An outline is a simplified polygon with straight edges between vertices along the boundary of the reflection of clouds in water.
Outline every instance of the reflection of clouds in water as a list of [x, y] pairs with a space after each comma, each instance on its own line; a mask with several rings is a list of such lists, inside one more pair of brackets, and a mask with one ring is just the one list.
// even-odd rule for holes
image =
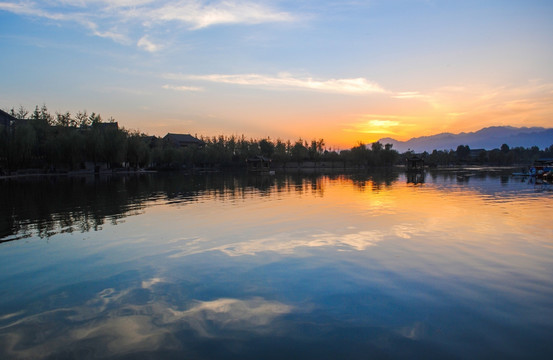
[[408, 326], [399, 329], [399, 333], [403, 336], [412, 340], [418, 340], [425, 336], [426, 331], [426, 327], [424, 323], [420, 322], [416, 322], [412, 325]]
[[149, 280], [146, 280], [142, 281], [142, 288], [147, 289], [151, 289], [155, 284], [163, 282], [163, 279], [159, 278], [156, 277]]
[[20, 311], [18, 312], [6, 314], [2, 316], [0, 316], [0, 321], [4, 321], [14, 317], [17, 317], [23, 314], [24, 312], [25, 311]]
[[391, 231], [393, 235], [397, 236], [397, 237], [405, 239], [409, 239], [414, 235], [416, 235], [422, 232], [422, 229], [413, 225], [409, 224], [400, 224], [393, 226]]
[[269, 331], [268, 325], [277, 317], [291, 312], [293, 307], [277, 302], [270, 302], [260, 298], [256, 298], [248, 300], [242, 300], [227, 298], [211, 301], [199, 302], [187, 311], [180, 311], [170, 310], [177, 319], [184, 321], [193, 329], [203, 336], [215, 336], [210, 331], [215, 324], [215, 332], [222, 329], [229, 330], [245, 330], [250, 331], [265, 332]]
[[63, 344], [63, 347], [74, 345], [78, 342], [86, 342], [93, 341], [95, 350], [98, 351], [100, 356], [123, 354], [132, 352], [157, 350], [161, 348], [168, 349], [179, 349], [179, 344], [176, 338], [171, 334], [171, 330], [160, 326], [152, 321], [152, 314], [146, 315], [136, 315], [117, 317], [111, 317], [99, 322], [94, 321], [71, 330], [63, 337], [68, 339], [67, 344]]
[[[189, 243], [185, 243], [180, 247], [181, 251], [170, 256], [172, 257], [179, 257], [213, 251], [220, 251], [230, 256], [255, 255], [262, 252], [275, 252], [281, 254], [293, 254], [300, 248], [308, 248], [331, 247], [341, 250], [356, 250], [361, 251], [375, 245], [379, 242], [384, 240], [385, 236], [392, 234], [398, 236], [393, 229], [389, 233], [379, 230], [371, 230], [352, 232], [344, 234], [324, 233], [305, 235], [290, 233], [282, 233], [269, 237], [226, 244], [218, 246], [213, 246], [215, 242], [206, 240], [203, 245], [196, 241], [189, 247]], [[404, 232], [409, 228], [405, 227]]]
[[343, 247], [350, 248], [361, 251], [366, 249], [369, 247], [374, 245], [378, 242], [383, 240], [384, 234], [380, 231], [373, 230], [375, 231], [364, 231], [342, 235], [328, 234], [314, 235], [314, 240], [309, 242], [309, 246], [328, 246], [341, 248]]
[[77, 321], [83, 321], [96, 318], [98, 313], [104, 312], [110, 308], [115, 304], [123, 302], [123, 298], [129, 295], [132, 289], [126, 289], [118, 292], [112, 288], [107, 288], [98, 293], [97, 296], [87, 301], [84, 306], [79, 307], [77, 311], [73, 311], [73, 314], [66, 316], [68, 320]]
[[[274, 301], [268, 301], [262, 298], [255, 298], [246, 300], [223, 298], [210, 301], [195, 301], [189, 309], [181, 310], [168, 303], [151, 301], [146, 304], [132, 304], [128, 296], [134, 289], [127, 289], [119, 292], [110, 288], [102, 291], [83, 305], [69, 308], [52, 310], [21, 318], [0, 327], [0, 353], [7, 354], [11, 358], [42, 358], [54, 355], [61, 350], [68, 353], [85, 349], [90, 352], [86, 357], [104, 357], [146, 351], [181, 349], [183, 339], [177, 339], [174, 334], [181, 330], [192, 330], [199, 336], [214, 338], [223, 331], [243, 331], [259, 333], [268, 333], [275, 330], [271, 323], [278, 317], [291, 312], [293, 307]], [[160, 282], [158, 277], [143, 282], [146, 288]], [[20, 312], [11, 317], [19, 317]]]

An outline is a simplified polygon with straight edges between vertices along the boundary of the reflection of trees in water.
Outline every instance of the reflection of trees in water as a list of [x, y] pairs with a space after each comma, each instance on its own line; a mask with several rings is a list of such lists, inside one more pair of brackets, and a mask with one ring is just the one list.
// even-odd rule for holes
[[99, 229], [107, 221], [115, 224], [123, 217], [139, 213], [143, 206], [142, 189], [147, 188], [148, 178], [133, 178], [111, 177], [100, 180], [81, 178], [49, 178], [37, 180], [10, 180], [2, 182], [0, 189], [0, 196], [4, 202], [1, 211], [1, 217], [6, 222], [0, 223], [0, 239], [7, 241], [31, 236], [48, 237], [58, 233], [70, 233], [76, 231], [85, 232]]
[[324, 196], [324, 185], [323, 178], [320, 174], [310, 173], [294, 172], [286, 175], [282, 177], [282, 181], [283, 185], [279, 188], [279, 192], [303, 194], [311, 193], [315, 196]]
[[410, 184], [417, 185], [424, 184], [425, 182], [425, 172], [423, 171], [407, 171], [406, 173], [407, 183]]
[[387, 169], [380, 169], [377, 171], [354, 173], [346, 176], [348, 177], [358, 189], [365, 190], [369, 185], [372, 191], [378, 191], [385, 187], [390, 187], [394, 182], [398, 180], [399, 175], [398, 172], [393, 169], [385, 168]]
[[182, 205], [204, 199], [237, 200], [250, 197], [271, 196], [278, 193], [305, 194], [323, 197], [326, 183], [340, 180], [350, 181], [360, 189], [370, 186], [374, 191], [384, 186], [390, 186], [398, 177], [397, 173], [386, 171], [377, 173], [333, 174], [329, 175], [296, 173], [271, 175], [252, 175], [247, 173], [190, 175], [178, 173], [174, 174], [151, 174], [127, 176], [62, 178], [56, 177], [29, 179], [5, 180], [1, 182], [0, 193], [2, 204], [0, 211], [0, 242], [10, 241], [33, 236], [44, 238], [61, 233], [99, 231], [106, 222], [116, 224], [124, 217], [140, 214], [147, 207], [158, 201]]
[[[367, 171], [344, 174], [320, 174], [295, 172], [273, 176], [238, 173], [190, 175], [180, 173], [152, 174], [95, 178], [55, 178], [5, 180], [0, 183], [0, 198], [2, 202], [0, 209], [0, 242], [35, 236], [45, 238], [60, 233], [98, 231], [107, 221], [115, 225], [124, 217], [140, 214], [143, 209], [157, 201], [181, 205], [206, 199], [215, 199], [223, 201], [231, 201], [254, 197], [267, 197], [282, 193], [324, 197], [325, 187], [329, 182], [342, 181], [350, 182], [360, 190], [380, 191], [391, 186], [398, 181], [399, 173], [391, 169], [382, 169], [378, 171]], [[483, 171], [463, 170], [465, 175], [460, 175], [459, 169], [446, 171], [428, 171], [426, 181], [463, 184], [464, 186], [495, 178], [500, 186], [512, 180], [500, 171]]]
[[503, 168], [499, 167], [495, 168], [491, 167], [451, 167], [453, 168], [431, 169], [425, 170], [425, 183], [434, 184], [438, 184], [443, 187], [452, 186], [461, 186], [466, 190], [475, 191], [482, 194], [495, 196], [496, 193], [504, 191], [505, 187], [512, 185], [528, 184], [526, 178], [519, 178], [511, 176], [513, 169], [507, 167]]
[[509, 168], [489, 168], [483, 167], [481, 168], [452, 168], [432, 169], [425, 171], [425, 175], [429, 175], [432, 182], [436, 182], [439, 181], [447, 183], [461, 183], [468, 186], [471, 180], [485, 181], [492, 180], [500, 182], [502, 184], [506, 184], [512, 181], [510, 174], [511, 174], [513, 170]]

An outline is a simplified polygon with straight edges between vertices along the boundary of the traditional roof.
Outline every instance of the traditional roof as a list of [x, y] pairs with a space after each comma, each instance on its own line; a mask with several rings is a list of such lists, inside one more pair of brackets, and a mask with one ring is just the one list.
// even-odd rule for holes
[[411, 170], [415, 170], [422, 169], [424, 166], [424, 159], [420, 156], [416, 155], [412, 155], [406, 159], [407, 167], [407, 169]]
[[256, 155], [258, 156], [251, 157], [246, 160], [248, 163], [261, 162], [271, 162], [271, 159], [260, 155]]
[[204, 142], [194, 137], [189, 134], [178, 134], [168, 133], [164, 138], [164, 139], [169, 141], [175, 145], [175, 146], [184, 147], [192, 145], [200, 146], [204, 146]]
[[12, 121], [16, 121], [17, 119], [8, 113], [0, 109], [0, 124], [6, 127], [8, 127]]

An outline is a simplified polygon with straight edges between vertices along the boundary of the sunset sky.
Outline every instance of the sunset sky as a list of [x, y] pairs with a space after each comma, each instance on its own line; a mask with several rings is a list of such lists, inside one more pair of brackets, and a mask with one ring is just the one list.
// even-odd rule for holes
[[401, 140], [444, 132], [467, 132], [494, 125], [553, 127], [553, 1], [515, 1], [379, 0], [369, 1], [297, 0], [224, 1], [126, 0], [0, 0], [0, 108], [7, 110], [21, 105], [30, 110], [45, 103], [51, 112], [82, 111], [101, 113], [104, 118], [113, 117], [125, 128], [162, 136], [169, 132], [205, 135], [234, 134], [257, 138], [305, 139], [324, 138], [328, 147], [341, 148], [353, 147], [359, 140], [368, 143], [386, 136]]

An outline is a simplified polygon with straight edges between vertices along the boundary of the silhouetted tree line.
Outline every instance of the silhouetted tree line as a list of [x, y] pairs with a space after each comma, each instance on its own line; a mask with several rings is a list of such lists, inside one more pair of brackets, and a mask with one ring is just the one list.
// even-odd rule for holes
[[204, 137], [200, 138], [205, 144], [205, 148], [189, 148], [181, 149], [186, 155], [187, 160], [197, 164], [215, 164], [225, 167], [232, 167], [244, 165], [247, 159], [259, 156], [271, 159], [276, 166], [292, 163], [302, 166], [306, 161], [312, 164], [323, 163], [333, 163], [337, 166], [382, 166], [393, 165], [399, 155], [396, 150], [391, 150], [391, 145], [384, 146], [379, 143], [372, 144], [372, 149], [361, 143], [351, 150], [339, 151], [326, 148], [324, 139], [307, 141], [300, 138], [294, 142], [278, 139], [273, 141], [269, 137], [260, 140], [234, 136], [219, 136], [210, 138]]
[[141, 151], [135, 147], [134, 137], [141, 136], [119, 128], [112, 117], [104, 124], [101, 116], [95, 113], [79, 112], [73, 117], [69, 112], [51, 115], [44, 104], [41, 108], [37, 106], [31, 115], [22, 106], [17, 112], [12, 109], [9, 113], [18, 120], [9, 125], [3, 124], [0, 129], [0, 166], [4, 166], [9, 170], [36, 168], [53, 170], [58, 168], [74, 170], [82, 167], [85, 162], [97, 163], [116, 164], [132, 159], [136, 159], [135, 154]]
[[366, 166], [386, 166], [395, 164], [399, 155], [390, 144], [384, 145], [377, 143], [368, 148], [362, 143], [350, 150], [338, 151], [326, 148], [324, 139], [307, 141], [300, 138], [294, 142], [281, 140], [247, 138], [243, 136], [228, 136], [200, 137], [204, 146], [179, 147], [167, 140], [118, 127], [112, 117], [105, 123], [100, 114], [83, 111], [73, 115], [69, 112], [50, 114], [47, 108], [45, 104], [30, 113], [22, 107], [16, 110], [12, 108], [7, 112], [18, 120], [9, 126], [0, 126], [0, 167], [10, 171], [21, 169], [39, 169], [43, 171], [52, 171], [77, 170], [100, 164], [113, 168], [124, 166], [132, 168], [153, 167], [159, 169], [169, 169], [223, 167], [245, 167], [247, 159], [259, 156], [269, 158], [276, 164], [296, 163], [301, 166], [304, 162], [330, 162], [343, 165]]
[[[536, 146], [529, 148], [517, 147], [511, 148], [506, 144], [502, 144], [500, 148], [491, 150], [477, 149], [472, 149], [467, 145], [459, 145], [456, 150], [434, 150], [430, 153], [426, 152], [418, 155], [423, 159], [427, 165], [432, 166], [465, 165], [465, 164], [478, 165], [485, 165], [504, 166], [520, 164], [530, 164], [540, 158], [553, 158], [553, 145], [541, 150]], [[402, 156], [413, 156], [413, 153], [406, 153]]]
[[[44, 104], [30, 113], [22, 107], [16, 110], [12, 108], [9, 113], [18, 120], [10, 126], [0, 124], [0, 170], [37, 169], [44, 171], [54, 171], [77, 170], [92, 167], [96, 168], [100, 164], [111, 169], [120, 167], [168, 169], [226, 167], [245, 167], [247, 159], [258, 156], [269, 158], [276, 164], [296, 163], [300, 167], [304, 162], [319, 163], [330, 163], [337, 166], [364, 168], [405, 164], [406, 159], [415, 155], [412, 151], [400, 154], [389, 144], [373, 143], [369, 145], [361, 143], [348, 150], [339, 151], [326, 148], [324, 139], [307, 141], [300, 138], [294, 142], [281, 140], [247, 138], [243, 136], [228, 136], [200, 137], [204, 146], [179, 147], [166, 140], [118, 127], [113, 117], [104, 122], [100, 114], [81, 111], [73, 115], [69, 112], [51, 114]], [[437, 166], [458, 164], [505, 165], [530, 163], [540, 157], [553, 157], [553, 145], [544, 150], [534, 147], [526, 149], [520, 147], [512, 148], [505, 144], [500, 149], [475, 151], [464, 145], [459, 145], [456, 150], [436, 150], [418, 155], [430, 166]]]

